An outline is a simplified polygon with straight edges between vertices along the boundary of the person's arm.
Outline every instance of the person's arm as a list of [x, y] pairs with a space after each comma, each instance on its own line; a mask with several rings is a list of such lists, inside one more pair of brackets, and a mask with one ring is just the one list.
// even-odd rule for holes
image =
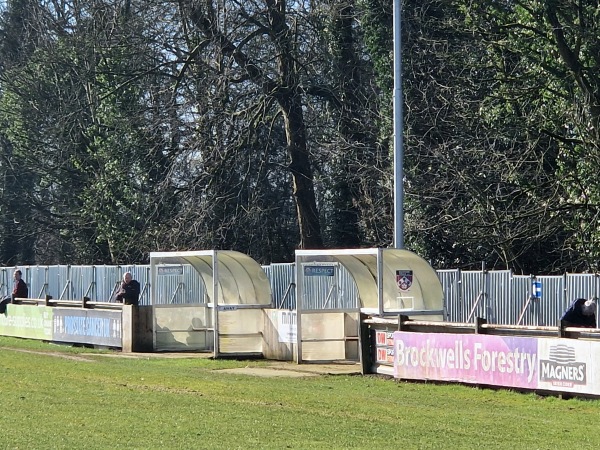
[[136, 298], [139, 297], [140, 293], [140, 283], [135, 280], [132, 280], [132, 285], [133, 283], [132, 290], [132, 294], [135, 295]]
[[571, 304], [569, 308], [567, 308], [561, 317], [560, 320], [567, 322], [573, 322], [573, 320], [576, 314], [576, 304], [575, 302]]
[[123, 301], [123, 296], [125, 293], [125, 286], [124, 282], [121, 282], [119, 289], [116, 294], [115, 299], [116, 301], [121, 302]]

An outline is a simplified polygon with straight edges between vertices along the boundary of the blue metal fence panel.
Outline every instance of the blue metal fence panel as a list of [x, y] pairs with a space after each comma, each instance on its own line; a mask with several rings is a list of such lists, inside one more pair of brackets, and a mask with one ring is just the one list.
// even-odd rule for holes
[[91, 279], [94, 273], [93, 267], [91, 268], [83, 266], [69, 266], [70, 272], [69, 271], [70, 287], [69, 294], [65, 298], [72, 299], [82, 299], [87, 289], [91, 284]]
[[120, 266], [98, 265], [93, 267], [93, 276], [90, 276], [91, 282], [94, 283], [93, 287], [94, 291], [93, 296], [89, 296], [95, 301], [101, 301], [105, 302], [114, 301], [114, 297], [122, 278], [122, 274]]
[[[182, 264], [183, 272], [181, 275], [169, 275], [157, 277], [157, 284], [156, 288], [157, 296], [155, 305], [177, 304], [204, 304], [208, 302], [206, 287], [202, 279], [190, 264]], [[144, 301], [150, 304], [149, 296], [150, 292], [149, 284], [150, 282], [150, 276], [149, 267], [147, 267], [146, 274], [146, 284], [148, 287], [145, 292]]]
[[38, 298], [44, 298], [48, 293], [48, 284], [49, 268], [46, 266], [28, 266], [21, 268], [24, 279], [28, 283], [29, 293], [29, 297]]
[[489, 271], [485, 273], [485, 286], [487, 291], [483, 298], [483, 304], [485, 315], [484, 317], [488, 323], [499, 324], [509, 323], [513, 310], [510, 299], [510, 285], [512, 281], [512, 271]]
[[560, 302], [560, 308], [562, 312], [564, 310], [570, 305], [572, 301], [578, 298], [598, 298], [599, 294], [598, 289], [599, 278], [598, 274], [566, 274], [566, 283], [564, 295]]
[[275, 308], [284, 309], [296, 309], [295, 271], [295, 263], [277, 263], [262, 267], [266, 274], [269, 280], [272, 293], [272, 303]]
[[[328, 262], [327, 264], [319, 263], [318, 267], [322, 267], [327, 266], [333, 268], [329, 275], [307, 276], [303, 277], [304, 282], [303, 291], [304, 295], [302, 309], [309, 310], [348, 309], [355, 309], [359, 307], [360, 301], [356, 284], [350, 272], [341, 264]], [[310, 267], [309, 263], [304, 267]]]
[[[304, 281], [304, 287], [303, 291], [304, 295], [302, 299], [302, 310], [312, 310], [325, 309], [328, 301], [333, 297], [333, 302], [337, 301], [338, 292], [337, 279], [338, 270], [335, 270], [336, 276], [321, 276], [303, 277]], [[339, 266], [333, 266], [337, 269]]]
[[522, 300], [521, 296], [526, 294], [522, 294], [523, 289], [528, 290], [526, 283], [520, 283], [511, 272], [506, 285], [505, 284], [504, 303], [499, 306], [498, 320], [497, 323], [506, 325], [515, 324], [519, 315], [521, 308]]
[[541, 292], [538, 300], [534, 301], [535, 305], [534, 310], [537, 306], [538, 321], [535, 325], [556, 326], [561, 315], [565, 308], [563, 308], [565, 292], [566, 276], [538, 276], [534, 279], [541, 285]]
[[338, 300], [338, 304], [335, 308], [342, 309], [358, 309], [361, 305], [358, 288], [350, 272], [342, 265], [338, 274], [339, 278], [340, 294]]
[[528, 299], [530, 295], [531, 287], [531, 276], [514, 275], [512, 279], [511, 290], [511, 295], [512, 301], [516, 308], [515, 314], [510, 323], [518, 324], [520, 318], [521, 321], [520, 325], [534, 325], [532, 317], [532, 309], [527, 306]]
[[437, 272], [443, 289], [445, 302], [446, 318], [447, 321], [455, 322], [459, 322], [463, 321], [465, 306], [462, 301], [461, 284], [461, 273], [460, 269], [452, 269], [450, 270], [440, 270]]
[[474, 317], [485, 317], [485, 309], [482, 305], [481, 297], [483, 294], [483, 290], [482, 292], [484, 281], [482, 271], [461, 271], [461, 293], [463, 305], [463, 309], [460, 322], [472, 321]]

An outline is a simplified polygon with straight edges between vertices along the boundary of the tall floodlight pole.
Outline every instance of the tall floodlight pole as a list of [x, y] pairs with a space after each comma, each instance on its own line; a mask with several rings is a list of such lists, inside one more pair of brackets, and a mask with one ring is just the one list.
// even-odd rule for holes
[[393, 102], [394, 124], [393, 128], [394, 132], [394, 235], [394, 248], [404, 248], [404, 207], [403, 202], [404, 198], [403, 179], [403, 106], [402, 83], [401, 44], [401, 0], [393, 0], [393, 39], [394, 61], [394, 97]]

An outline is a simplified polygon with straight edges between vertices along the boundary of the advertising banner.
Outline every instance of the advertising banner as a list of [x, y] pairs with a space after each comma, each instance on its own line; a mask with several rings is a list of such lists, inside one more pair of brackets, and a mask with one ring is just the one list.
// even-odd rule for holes
[[376, 355], [376, 362], [378, 363], [390, 365], [394, 364], [394, 333], [387, 331], [376, 331], [375, 335]]
[[600, 354], [600, 342], [575, 340], [571, 339], [538, 339], [539, 365], [539, 379], [538, 388], [554, 391], [581, 393], [600, 394], [600, 385], [599, 381], [600, 375], [596, 369], [598, 358]]
[[480, 335], [441, 334], [399, 332], [394, 332], [395, 374], [397, 378], [457, 381], [461, 382], [533, 389], [537, 387], [538, 374], [537, 369], [538, 361], [537, 340], [523, 337], [507, 337]]
[[120, 311], [111, 311], [79, 310], [63, 308], [54, 308], [53, 331], [53, 340], [63, 342], [84, 343], [88, 344], [118, 347], [122, 347], [122, 320]]
[[[394, 372], [396, 378], [463, 382], [468, 383], [563, 392], [600, 395], [600, 373], [596, 368], [596, 361], [600, 361], [600, 342], [569, 339], [551, 338], [494, 336], [475, 334], [471, 335], [436, 333], [416, 333], [395, 331], [394, 336]], [[384, 335], [380, 342], [384, 343]]]
[[48, 340], [52, 340], [52, 326], [53, 308], [42, 306], [28, 306], [8, 304], [6, 314], [0, 314], [0, 335], [35, 339]]
[[297, 315], [296, 311], [287, 311], [281, 310], [277, 312], [277, 321], [278, 339], [280, 343], [297, 343]]

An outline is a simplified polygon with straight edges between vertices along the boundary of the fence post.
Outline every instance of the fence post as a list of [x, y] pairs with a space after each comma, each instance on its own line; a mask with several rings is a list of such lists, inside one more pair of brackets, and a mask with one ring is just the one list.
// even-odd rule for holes
[[566, 333], [564, 329], [565, 327], [565, 323], [563, 320], [559, 319], [558, 322], [558, 337], [560, 338], [564, 338], [566, 337]]
[[481, 326], [484, 324], [487, 324], [487, 320], [484, 318], [479, 317], [475, 317], [474, 326], [474, 330], [475, 334], [483, 334]]
[[410, 317], [406, 315], [403, 315], [399, 314], [398, 317], [398, 331], [408, 331], [409, 327], [409, 326], [406, 322], [410, 321]]
[[372, 368], [373, 364], [372, 354], [373, 350], [370, 326], [365, 321], [369, 316], [363, 313], [359, 313], [359, 350], [361, 362], [361, 371], [362, 375], [369, 374], [373, 372]]

